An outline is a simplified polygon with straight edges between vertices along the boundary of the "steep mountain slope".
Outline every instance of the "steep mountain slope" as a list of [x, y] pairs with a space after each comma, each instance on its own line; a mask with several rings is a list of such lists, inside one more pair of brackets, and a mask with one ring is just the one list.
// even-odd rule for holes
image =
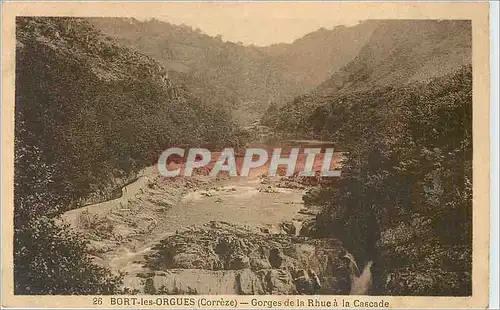
[[185, 85], [199, 98], [217, 106], [223, 106], [233, 111], [236, 118], [244, 124], [259, 118], [271, 102], [280, 105], [297, 95], [315, 87], [332, 73], [329, 71], [339, 68], [355, 57], [370, 35], [372, 27], [367, 23], [352, 27], [337, 27], [332, 30], [323, 29], [307, 35], [291, 44], [282, 44], [265, 47], [246, 46], [229, 42], [223, 42], [220, 37], [211, 37], [189, 27], [174, 25], [154, 19], [142, 22], [134, 19], [116, 18], [93, 18], [92, 22], [105, 33], [117, 39], [122, 43], [154, 58], [170, 71], [170, 75], [176, 83]]
[[121, 46], [104, 35], [87, 21], [79, 18], [18, 17], [16, 23], [15, 175], [14, 184], [14, 290], [16, 294], [115, 294], [120, 292], [121, 277], [113, 275], [106, 269], [95, 265], [92, 257], [88, 255], [87, 241], [54, 218], [57, 214], [85, 203], [103, 200], [113, 195], [113, 191], [134, 178], [139, 170], [154, 163], [164, 148], [174, 145], [208, 143], [231, 145], [238, 143], [238, 128], [224, 111], [208, 107], [184, 90], [173, 85], [163, 67], [151, 58]]
[[[354, 96], [358, 92], [369, 92], [385, 87], [397, 87], [445, 75], [457, 70], [462, 66], [471, 64], [471, 51], [472, 41], [470, 21], [438, 21], [416, 20], [391, 20], [376, 22], [377, 26], [370, 38], [357, 57], [335, 73], [312, 92], [298, 97], [279, 110], [271, 111], [265, 121], [285, 130], [289, 128], [294, 130], [298, 128], [309, 133], [313, 121], [310, 117], [314, 118], [314, 113], [319, 109], [331, 108], [336, 109], [336, 113], [340, 118], [343, 109], [347, 107], [347, 101], [343, 102], [339, 97], [346, 96]], [[332, 101], [339, 101], [335, 105]]]
[[321, 191], [308, 193], [304, 200], [309, 204], [323, 207], [317, 219], [318, 236], [337, 236], [355, 256], [360, 264], [373, 261], [373, 293], [385, 295], [416, 295], [467, 296], [472, 292], [471, 270], [472, 254], [472, 109], [471, 24], [467, 21], [383, 21], [374, 32], [369, 41], [354, 60], [309, 94], [298, 97], [281, 109], [274, 109], [274, 117], [267, 118], [268, 122], [288, 131], [302, 131], [312, 136], [335, 142], [346, 154], [341, 177], [332, 185], [327, 185]]
[[[215, 142], [234, 144], [237, 128], [230, 120], [226, 113], [204, 105], [183, 89], [175, 87], [170, 80], [166, 71], [160, 64], [149, 57], [123, 47], [107, 37], [85, 20], [69, 18], [19, 18], [17, 26], [16, 107], [16, 130], [20, 148], [26, 146], [35, 146], [41, 151], [44, 163], [53, 167], [52, 180], [60, 187], [48, 189], [72, 199], [104, 194], [109, 182], [114, 183], [115, 178], [122, 179], [151, 164], [166, 146], [190, 143]], [[26, 166], [21, 163], [15, 169], [22, 169]], [[23, 158], [28, 166], [30, 157]]]
[[[472, 250], [472, 71], [470, 65], [452, 74], [403, 87], [390, 87], [343, 97], [344, 109], [341, 122], [334, 124], [323, 123], [325, 132], [328, 138], [338, 142], [349, 155], [343, 165], [342, 177], [332, 186], [325, 188], [321, 195], [311, 195], [307, 200], [314, 205], [323, 205], [323, 209], [318, 218], [318, 227], [324, 236], [338, 236], [360, 261], [373, 261], [374, 294], [395, 295], [421, 295], [466, 296], [472, 293], [471, 270]], [[333, 119], [341, 117], [331, 110], [324, 109], [323, 119]]]
[[353, 26], [337, 26], [330, 30], [323, 28], [308, 34], [303, 37], [296, 40], [291, 44], [277, 44], [261, 48], [261, 49], [274, 58], [276, 62], [287, 72], [294, 75], [310, 88], [315, 87], [356, 57], [361, 49], [367, 42], [371, 35], [378, 25], [379, 21], [364, 21], [357, 25]]
[[379, 21], [378, 26], [355, 60], [337, 72], [318, 88], [318, 92], [323, 93], [342, 92], [340, 91], [351, 92], [355, 90], [367, 90], [382, 86], [398, 86], [449, 74], [462, 66], [471, 64], [472, 30], [470, 21], [461, 21], [391, 20], [389, 21]]
[[[290, 88], [300, 88], [298, 82], [292, 76], [286, 77], [281, 75], [262, 51], [254, 47], [247, 47], [229, 42], [224, 42], [219, 38], [213, 38], [189, 27], [173, 25], [154, 19], [142, 22], [134, 19], [112, 18], [96, 18], [91, 21], [104, 32], [131, 47], [156, 59], [172, 72], [172, 76], [191, 90], [200, 98], [213, 104], [233, 108], [244, 102], [255, 102], [265, 107], [268, 101], [285, 95]], [[283, 84], [289, 84], [294, 85], [283, 91]]]

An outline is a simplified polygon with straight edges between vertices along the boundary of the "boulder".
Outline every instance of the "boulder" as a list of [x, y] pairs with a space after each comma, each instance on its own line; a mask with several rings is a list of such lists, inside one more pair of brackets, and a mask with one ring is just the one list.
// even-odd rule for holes
[[316, 293], [321, 287], [321, 282], [315, 272], [311, 270], [300, 269], [295, 272], [294, 280], [296, 289], [299, 294], [304, 294], [311, 295]]
[[265, 272], [265, 282], [268, 293], [274, 295], [290, 295], [297, 294], [297, 292], [293, 278], [289, 272], [282, 269], [272, 269]]
[[240, 269], [249, 269], [250, 267], [250, 259], [245, 255], [237, 255], [230, 263], [229, 269], [233, 269], [237, 270]]
[[296, 233], [296, 228], [293, 222], [291, 221], [285, 221], [280, 224], [280, 228], [287, 234], [291, 235], [295, 235]]
[[184, 294], [239, 294], [239, 285], [236, 280], [236, 271], [217, 271], [194, 269], [174, 269], [164, 273], [157, 273], [152, 277], [145, 280], [145, 291], [149, 294], [173, 294], [177, 295]]
[[[345, 293], [350, 289], [343, 286], [331, 287], [349, 280], [349, 272], [340, 257], [345, 251], [337, 239], [313, 239], [285, 234], [266, 234], [256, 229], [220, 222], [214, 222], [166, 238], [153, 248], [153, 253], [146, 257], [146, 266], [156, 274], [148, 284], [151, 291], [170, 293], [175, 292], [205, 294], [313, 294], [319, 291]], [[206, 281], [211, 288], [201, 285], [196, 281]]]
[[265, 294], [265, 292], [262, 281], [255, 273], [250, 270], [246, 269], [241, 271], [237, 276], [237, 280], [239, 287], [239, 294], [244, 295], [260, 295]]

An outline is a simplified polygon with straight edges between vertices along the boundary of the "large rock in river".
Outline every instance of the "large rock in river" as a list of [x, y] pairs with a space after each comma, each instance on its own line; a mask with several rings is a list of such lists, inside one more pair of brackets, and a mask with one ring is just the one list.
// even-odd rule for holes
[[209, 224], [167, 237], [154, 247], [154, 253], [146, 258], [146, 266], [152, 271], [136, 289], [152, 294], [347, 294], [349, 290], [349, 271], [344, 261], [340, 258], [344, 251], [339, 241], [335, 239], [312, 239], [285, 234], [277, 234], [263, 233], [261, 229], [239, 226], [223, 222], [210, 222]]

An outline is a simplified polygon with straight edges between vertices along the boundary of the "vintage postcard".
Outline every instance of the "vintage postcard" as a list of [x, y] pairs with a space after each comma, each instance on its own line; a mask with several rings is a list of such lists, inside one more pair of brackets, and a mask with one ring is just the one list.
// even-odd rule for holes
[[2, 9], [2, 305], [6, 307], [101, 308], [487, 308], [489, 276], [489, 12], [485, 2], [80, 2], [3, 2]]

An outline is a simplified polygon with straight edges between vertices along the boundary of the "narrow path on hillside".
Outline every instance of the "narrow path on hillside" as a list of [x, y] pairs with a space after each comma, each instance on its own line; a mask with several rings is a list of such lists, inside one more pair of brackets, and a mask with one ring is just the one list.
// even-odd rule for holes
[[149, 180], [157, 174], [157, 169], [155, 165], [144, 169], [139, 173], [137, 179], [121, 188], [121, 196], [117, 198], [112, 199], [94, 204], [87, 205], [82, 207], [65, 212], [63, 216], [64, 220], [73, 225], [75, 225], [79, 214], [84, 211], [97, 215], [101, 215], [106, 213], [118, 205], [126, 205], [142, 191], [146, 186]]

